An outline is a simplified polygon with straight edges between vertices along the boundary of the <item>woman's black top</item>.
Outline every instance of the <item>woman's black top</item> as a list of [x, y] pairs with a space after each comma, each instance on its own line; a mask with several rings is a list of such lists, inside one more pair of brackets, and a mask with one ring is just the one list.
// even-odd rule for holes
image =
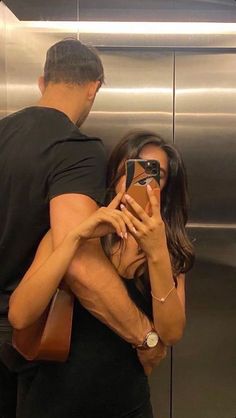
[[[139, 361], [135, 349], [94, 317], [76, 301], [74, 313], [71, 351], [68, 361], [64, 363], [41, 363], [33, 374], [33, 378], [26, 398], [24, 407], [20, 414], [20, 418], [115, 418], [137, 416], [133, 414], [149, 402], [149, 387], [147, 378]], [[134, 280], [123, 280], [131, 297], [134, 301], [146, 314], [150, 315], [150, 307], [141, 294], [136, 288]]]

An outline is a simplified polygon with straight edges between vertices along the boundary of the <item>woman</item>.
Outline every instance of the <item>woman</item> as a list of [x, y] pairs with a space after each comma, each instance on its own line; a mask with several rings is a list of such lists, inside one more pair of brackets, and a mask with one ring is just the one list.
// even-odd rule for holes
[[[64, 275], [73, 256], [83, 240], [104, 235], [103, 241], [104, 249], [119, 273], [131, 297], [135, 302], [153, 321], [154, 327], [163, 343], [169, 345], [178, 341], [182, 335], [185, 323], [185, 307], [184, 274], [191, 268], [193, 261], [192, 247], [185, 232], [185, 225], [187, 220], [185, 172], [181, 158], [173, 146], [167, 144], [155, 134], [147, 131], [128, 134], [117, 146], [113, 152], [108, 165], [108, 207], [100, 209], [67, 236], [59, 247], [53, 252], [49, 232], [40, 244], [35, 260], [11, 298], [10, 305], [9, 318], [15, 328], [30, 325], [43, 311]], [[77, 302], [75, 307], [70, 357], [67, 362], [62, 364], [50, 363], [39, 363], [36, 369], [25, 373], [31, 373], [31, 381], [24, 405], [20, 405], [19, 418], [106, 418], [132, 417], [137, 418], [152, 418], [147, 377], [138, 358], [146, 355], [144, 350], [136, 350], [91, 315]], [[160, 162], [161, 172], [159, 196], [147, 187], [151, 208], [151, 216], [147, 215], [135, 201], [127, 195], [123, 196], [122, 190], [125, 178], [125, 161], [130, 158], [156, 159]], [[127, 210], [126, 203], [130, 205], [136, 217]], [[117, 234], [106, 235], [115, 230]], [[38, 296], [36, 301], [34, 297], [36, 291]]]

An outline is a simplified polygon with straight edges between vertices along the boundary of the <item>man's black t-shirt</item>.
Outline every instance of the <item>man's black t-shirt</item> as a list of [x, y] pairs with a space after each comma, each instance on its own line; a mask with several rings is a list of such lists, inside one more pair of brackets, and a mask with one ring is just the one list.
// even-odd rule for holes
[[53, 197], [67, 193], [77, 193], [84, 194], [101, 203], [104, 197], [106, 161], [104, 148], [100, 140], [82, 135], [78, 128], [73, 124], [65, 114], [55, 109], [40, 107], [29, 107], [0, 120], [0, 314], [6, 314], [8, 306], [8, 300], [11, 293], [15, 288], [31, 263], [38, 245], [41, 239], [50, 226], [49, 211], [49, 202]]

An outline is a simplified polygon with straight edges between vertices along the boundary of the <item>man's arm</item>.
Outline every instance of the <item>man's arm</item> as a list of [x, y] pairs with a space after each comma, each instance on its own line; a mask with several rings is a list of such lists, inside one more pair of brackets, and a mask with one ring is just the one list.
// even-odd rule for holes
[[[126, 290], [113, 266], [107, 258], [104, 253], [99, 240], [90, 240], [81, 246], [72, 262], [67, 274], [67, 282], [84, 307], [100, 320], [113, 330], [125, 340], [135, 345], [142, 344], [147, 333], [152, 329], [152, 325], [149, 320], [136, 306], [129, 297]], [[50, 204], [50, 215], [54, 249], [58, 245], [69, 231], [78, 225], [97, 209], [96, 203], [90, 197], [80, 194], [71, 193], [57, 196], [51, 199]]]

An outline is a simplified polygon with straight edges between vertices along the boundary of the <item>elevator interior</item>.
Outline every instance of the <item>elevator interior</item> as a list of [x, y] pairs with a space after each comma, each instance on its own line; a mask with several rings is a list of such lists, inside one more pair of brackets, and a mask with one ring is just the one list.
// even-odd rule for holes
[[[98, 47], [105, 69], [106, 83], [99, 93], [91, 113], [83, 127], [83, 132], [102, 137], [109, 151], [125, 132], [134, 128], [146, 128], [157, 132], [165, 139], [176, 144], [183, 155], [188, 172], [191, 206], [188, 228], [196, 250], [196, 265], [186, 278], [187, 326], [183, 340], [169, 352], [167, 359], [160, 365], [151, 378], [152, 397], [156, 418], [233, 418], [236, 414], [235, 390], [236, 386], [236, 306], [235, 302], [236, 286], [236, 163], [236, 24], [227, 32], [214, 25], [211, 33], [204, 32], [199, 25], [194, 33], [178, 33], [178, 26], [169, 33], [106, 33], [93, 31], [96, 22], [127, 20], [134, 21], [135, 9], [127, 8], [121, 0], [114, 9], [103, 0], [99, 9], [94, 1], [65, 2], [69, 7], [63, 9], [63, 2], [59, 2], [59, 9], [47, 7], [39, 2], [30, 8], [25, 0], [25, 8], [14, 10], [13, 2], [0, 3], [0, 118], [34, 103], [39, 96], [36, 81], [42, 70], [46, 50], [53, 43], [68, 36], [77, 37], [83, 41]], [[180, 2], [185, 22], [191, 14], [194, 29], [194, 16], [206, 16], [206, 21], [210, 21], [211, 11], [215, 21], [236, 21], [236, 1], [188, 1], [188, 12], [186, 2]], [[153, 2], [148, 0], [146, 10], [137, 0], [136, 20], [152, 22], [151, 15], [161, 17], [154, 20], [162, 22], [173, 15], [177, 21], [181, 21], [177, 2], [155, 2], [160, 7], [158, 15]], [[80, 32], [80, 21], [90, 23], [90, 30]]]

